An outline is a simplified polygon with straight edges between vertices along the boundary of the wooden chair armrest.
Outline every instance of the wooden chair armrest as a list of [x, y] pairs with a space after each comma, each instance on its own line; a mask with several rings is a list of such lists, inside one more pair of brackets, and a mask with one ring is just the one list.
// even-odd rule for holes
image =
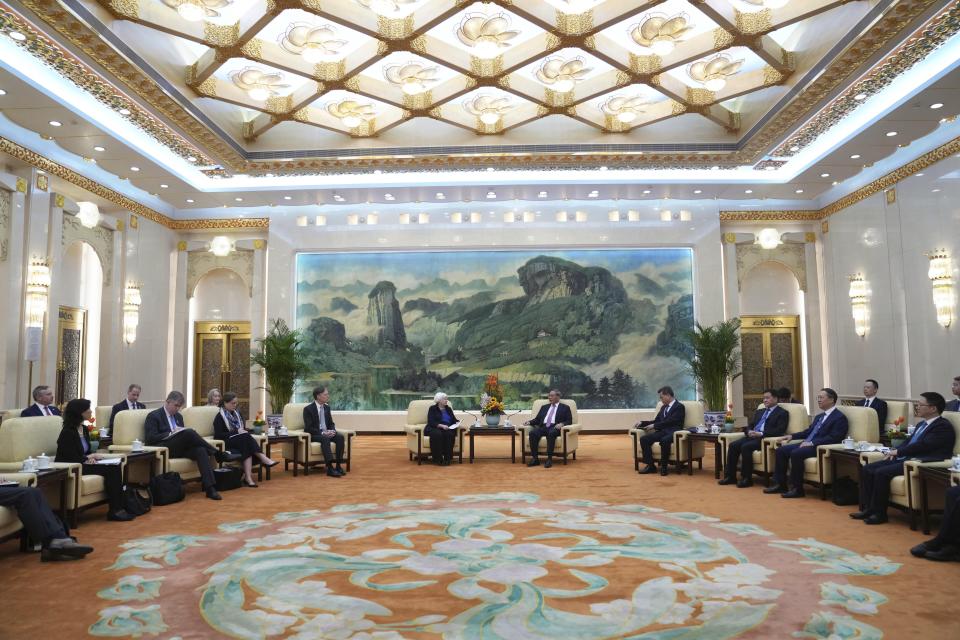
[[860, 453], [860, 460], [862, 465], [870, 464], [870, 463], [878, 461], [884, 458], [884, 454], [878, 451], [867, 451]]
[[572, 434], [578, 433], [582, 430], [582, 426], [578, 423], [575, 424], [564, 426], [561, 431]]
[[0, 479], [7, 481], [15, 481], [21, 486], [25, 487], [36, 486], [36, 475], [29, 473], [10, 473], [4, 472], [0, 474]]
[[23, 466], [22, 462], [5, 462], [0, 464], [0, 473], [15, 472], [19, 472]]
[[339, 433], [345, 436], [346, 437], [352, 437], [357, 435], [357, 432], [355, 430], [341, 429], [337, 429], [337, 433]]
[[420, 425], [405, 425], [404, 429], [406, 434], [411, 435], [415, 435], [422, 434], [426, 426]]
[[718, 439], [724, 444], [727, 445], [738, 440], [745, 438], [746, 434], [742, 432], [739, 433], [735, 432], [730, 433], [722, 433], [718, 435]]

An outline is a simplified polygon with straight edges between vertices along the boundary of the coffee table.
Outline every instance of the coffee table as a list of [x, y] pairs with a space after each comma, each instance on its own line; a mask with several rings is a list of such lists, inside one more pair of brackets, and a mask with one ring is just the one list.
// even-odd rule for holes
[[830, 454], [831, 476], [835, 483], [838, 477], [838, 463], [842, 461], [855, 464], [858, 468], [858, 472], [853, 479], [859, 485], [859, 469], [862, 464], [861, 456], [862, 452], [855, 449], [830, 449]]
[[[495, 427], [472, 427], [468, 433], [469, 441], [469, 461], [472, 465], [475, 457], [475, 445], [474, 440], [475, 436], [485, 436], [508, 435], [511, 437], [511, 454], [510, 459], [512, 464], [516, 462], [516, 441], [517, 433], [515, 427], [506, 427], [499, 426]], [[484, 456], [483, 459], [508, 459], [504, 457]]]
[[[265, 454], [268, 458], [272, 458], [272, 446], [276, 444], [293, 443], [294, 457], [293, 474], [296, 478], [298, 474], [298, 466], [300, 463], [300, 435], [279, 435], [267, 436]], [[266, 466], [266, 480], [271, 480], [271, 466]]]
[[928, 496], [928, 483], [931, 482], [949, 489], [951, 482], [951, 473], [948, 468], [936, 467], [928, 467], [920, 465], [919, 471], [920, 500], [922, 528], [924, 534], [930, 534], [930, 527], [929, 516], [930, 512]]
[[156, 456], [155, 451], [131, 451], [125, 453], [126, 462], [124, 470], [124, 484], [128, 484], [129, 473], [131, 464], [141, 464], [148, 463], [150, 470], [148, 476], [148, 483], [151, 478], [157, 474], [157, 465], [160, 461]]
[[719, 437], [720, 434], [708, 433], [702, 433], [690, 431], [685, 437], [686, 461], [688, 468], [688, 475], [692, 476], [693, 472], [692, 455], [694, 441], [712, 442], [714, 444], [715, 464], [715, 479], [720, 479], [724, 465], [723, 444]]

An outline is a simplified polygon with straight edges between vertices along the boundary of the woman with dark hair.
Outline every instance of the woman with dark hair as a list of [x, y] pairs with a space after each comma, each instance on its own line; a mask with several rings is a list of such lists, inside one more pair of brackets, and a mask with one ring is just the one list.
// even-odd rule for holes
[[103, 477], [109, 505], [107, 519], [113, 521], [129, 521], [135, 518], [125, 510], [123, 499], [123, 481], [121, 464], [98, 464], [98, 456], [93, 454], [87, 431], [83, 424], [84, 420], [89, 420], [93, 414], [90, 400], [80, 398], [69, 401], [63, 413], [63, 426], [57, 442], [56, 462], [69, 463], [79, 463], [83, 465], [82, 475], [99, 475]]
[[245, 424], [237, 409], [238, 402], [237, 395], [231, 392], [227, 392], [222, 395], [220, 406], [220, 411], [214, 421], [214, 435], [216, 439], [224, 441], [228, 450], [241, 456], [244, 476], [244, 485], [248, 487], [258, 487], [252, 476], [252, 459], [255, 455], [262, 464], [271, 467], [279, 463], [262, 453], [259, 444], [245, 428]]

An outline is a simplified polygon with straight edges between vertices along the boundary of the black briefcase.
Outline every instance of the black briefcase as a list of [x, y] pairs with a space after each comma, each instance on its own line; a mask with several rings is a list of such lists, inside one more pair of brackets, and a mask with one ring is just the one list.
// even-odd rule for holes
[[832, 499], [834, 504], [840, 506], [847, 506], [859, 504], [859, 488], [857, 483], [848, 477], [842, 477], [834, 480], [832, 487]]
[[180, 475], [176, 472], [167, 472], [153, 476], [150, 481], [149, 487], [150, 495], [154, 506], [161, 506], [178, 502], [183, 500], [185, 496], [185, 492]]
[[233, 490], [241, 487], [242, 473], [239, 468], [231, 467], [222, 467], [214, 470], [215, 480], [215, 485], [218, 492]]

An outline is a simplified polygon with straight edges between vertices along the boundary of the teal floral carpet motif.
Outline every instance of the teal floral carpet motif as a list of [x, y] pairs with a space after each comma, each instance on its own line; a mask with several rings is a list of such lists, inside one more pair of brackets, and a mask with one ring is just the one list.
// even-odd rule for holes
[[887, 600], [883, 594], [849, 582], [858, 576], [888, 576], [900, 565], [812, 539], [784, 540], [750, 523], [725, 522], [698, 513], [665, 511], [638, 504], [613, 504], [581, 500], [548, 501], [530, 493], [460, 495], [448, 500], [395, 500], [386, 504], [342, 504], [326, 510], [275, 513], [272, 517], [222, 524], [217, 535], [163, 535], [129, 541], [109, 570], [117, 574], [115, 583], [97, 594], [105, 603], [89, 630], [92, 636], [123, 638], [195, 638], [381, 640], [428, 638], [479, 640], [599, 639], [672, 640], [743, 638], [880, 639], [884, 633], [869, 622]]

